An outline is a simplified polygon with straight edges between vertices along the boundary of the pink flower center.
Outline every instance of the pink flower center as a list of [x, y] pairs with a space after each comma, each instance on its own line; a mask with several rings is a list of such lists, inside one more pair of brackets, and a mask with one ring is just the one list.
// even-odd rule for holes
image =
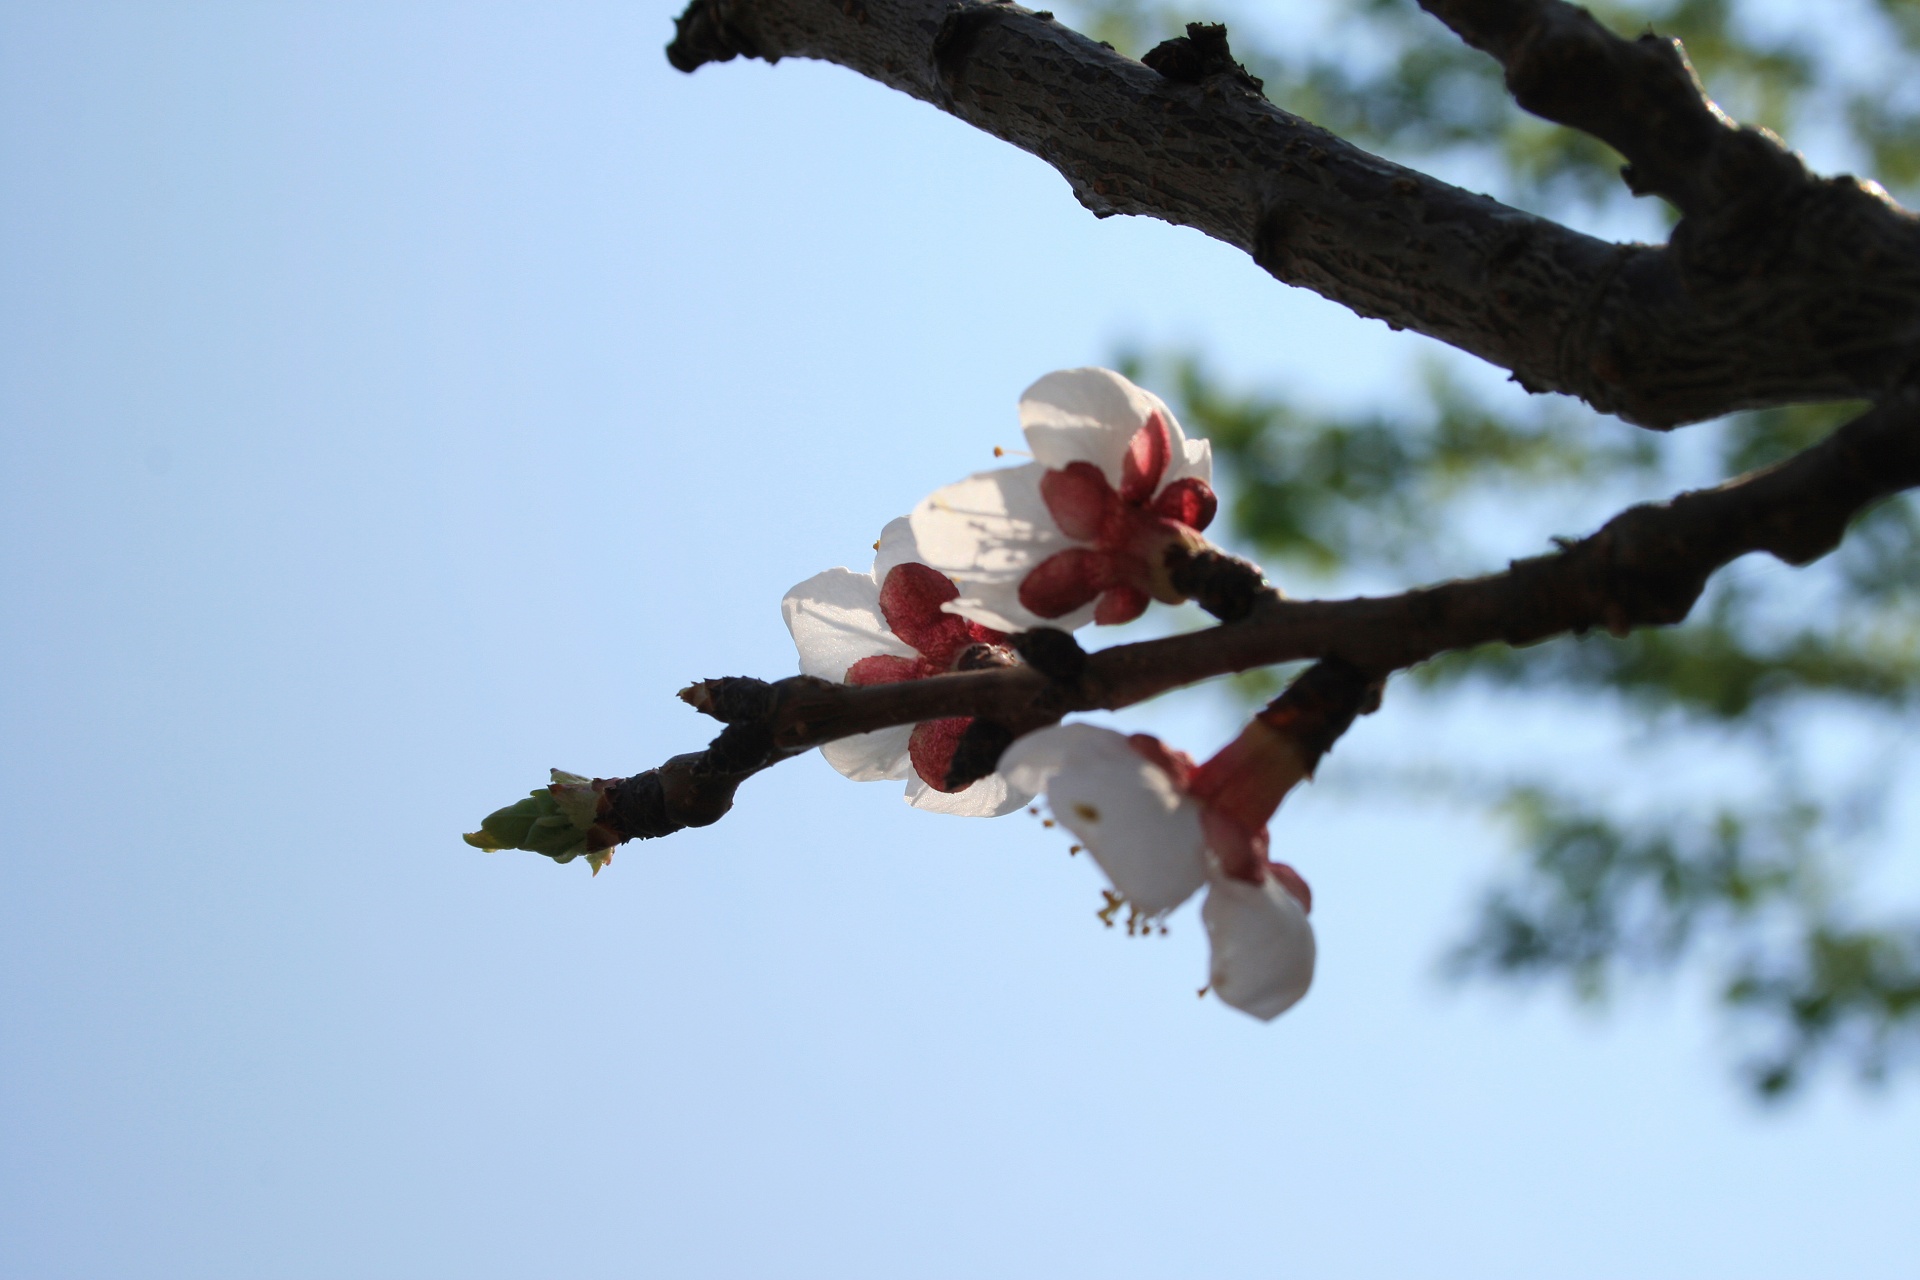
[[[941, 610], [941, 605], [960, 596], [959, 589], [950, 579], [922, 563], [903, 563], [891, 569], [881, 586], [879, 604], [889, 630], [916, 652], [916, 656], [876, 655], [861, 659], [847, 669], [843, 681], [855, 685], [874, 685], [921, 679], [952, 671], [969, 647], [982, 643], [998, 645], [1005, 640], [1005, 635]], [[915, 771], [928, 785], [942, 792], [965, 789], [947, 787], [946, 781], [958, 742], [973, 718], [959, 717], [917, 724], [909, 738], [909, 753]]]
[[1174, 599], [1158, 570], [1169, 546], [1207, 527], [1216, 512], [1218, 500], [1204, 481], [1188, 476], [1160, 488], [1171, 460], [1171, 435], [1163, 416], [1156, 411], [1132, 436], [1122, 462], [1122, 480], [1117, 492], [1099, 467], [1083, 460], [1047, 472], [1040, 481], [1041, 495], [1060, 530], [1070, 539], [1091, 545], [1059, 551], [1032, 570], [1022, 582], [1018, 592], [1021, 604], [1039, 617], [1058, 618], [1096, 600], [1095, 622], [1115, 625], [1140, 616], [1151, 598]]

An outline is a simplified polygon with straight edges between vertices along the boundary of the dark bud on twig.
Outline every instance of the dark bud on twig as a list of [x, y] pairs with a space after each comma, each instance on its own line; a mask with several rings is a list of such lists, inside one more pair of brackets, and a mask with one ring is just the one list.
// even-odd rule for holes
[[699, 682], [679, 691], [678, 696], [697, 710], [727, 724], [745, 721], [764, 721], [772, 717], [778, 695], [773, 685], [765, 681], [746, 677], [723, 677]]
[[1213, 549], [1194, 552], [1176, 544], [1168, 549], [1166, 562], [1170, 580], [1175, 589], [1222, 622], [1236, 622], [1250, 615], [1262, 594], [1270, 590], [1259, 567], [1250, 562]]
[[1057, 628], [1040, 627], [1009, 635], [1008, 642], [1027, 664], [1054, 682], [1069, 686], [1077, 685], [1084, 672], [1089, 657], [1070, 633]]
[[1180, 83], [1197, 84], [1214, 75], [1228, 74], [1256, 92], [1263, 91], [1263, 82], [1250, 74], [1232, 57], [1227, 38], [1227, 27], [1223, 24], [1188, 23], [1186, 27], [1187, 35], [1162, 42], [1142, 57], [1142, 62], [1166, 78]]

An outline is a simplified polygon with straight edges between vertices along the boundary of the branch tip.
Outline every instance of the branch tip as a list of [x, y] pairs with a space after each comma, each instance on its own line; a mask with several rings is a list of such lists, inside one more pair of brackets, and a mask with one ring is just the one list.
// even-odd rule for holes
[[1071, 687], [1079, 683], [1087, 667], [1088, 655], [1071, 633], [1054, 627], [1037, 627], [1026, 631], [1014, 633], [1008, 637], [1008, 642], [1025, 662], [1053, 682]]
[[720, 0], [693, 0], [675, 22], [675, 38], [664, 48], [668, 61], [677, 70], [689, 74], [708, 63], [729, 61], [739, 56], [763, 57], [754, 41], [729, 23], [721, 11]]
[[773, 715], [780, 694], [775, 686], [765, 681], [748, 677], [722, 677], [698, 682], [679, 691], [678, 697], [698, 711], [726, 724], [750, 721], [766, 721]]

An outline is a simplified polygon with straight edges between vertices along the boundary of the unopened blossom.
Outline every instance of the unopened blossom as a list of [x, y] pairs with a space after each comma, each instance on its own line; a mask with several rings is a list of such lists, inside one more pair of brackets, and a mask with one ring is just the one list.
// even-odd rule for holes
[[[1001, 647], [1005, 635], [942, 609], [960, 594], [954, 582], [920, 562], [907, 518], [890, 521], [878, 542], [872, 572], [863, 574], [837, 567], [794, 586], [782, 600], [782, 612], [796, 645], [803, 674], [855, 685], [895, 683], [1012, 660]], [[997, 816], [1017, 810], [1031, 799], [1031, 792], [1014, 790], [997, 772], [954, 791], [945, 784], [954, 753], [972, 718], [956, 717], [873, 731], [825, 744], [820, 752], [837, 771], [857, 782], [905, 778], [908, 803], [925, 810], [970, 816]]]
[[1149, 735], [1128, 735], [1088, 725], [1057, 726], [1025, 736], [1005, 751], [999, 765], [1016, 787], [1045, 792], [1053, 817], [1079, 838], [1126, 902], [1150, 920], [1172, 911], [1205, 884], [1208, 894], [1201, 913], [1211, 947], [1209, 988], [1226, 1004], [1268, 1021], [1296, 1003], [1311, 985], [1315, 959], [1310, 890], [1294, 868], [1269, 860], [1267, 823], [1281, 799], [1307, 772], [1285, 736], [1257, 719], [1245, 734], [1203, 766]]
[[528, 798], [490, 813], [482, 822], [481, 830], [462, 836], [468, 845], [487, 851], [516, 848], [543, 854], [562, 864], [585, 855], [594, 875], [612, 859], [612, 846], [621, 838], [599, 822], [606, 783], [556, 769], [550, 771], [551, 785], [531, 792]]
[[1185, 598], [1169, 580], [1168, 551], [1206, 547], [1201, 534], [1215, 515], [1210, 448], [1205, 440], [1188, 440], [1165, 402], [1109, 369], [1083, 368], [1050, 373], [1028, 388], [1019, 402], [1020, 422], [1034, 461], [1026, 465], [979, 473], [925, 498], [911, 515], [914, 535], [925, 561], [960, 584], [960, 593], [949, 610], [1003, 632], [1049, 624], [1070, 630], [1091, 621], [1111, 625], [1136, 619], [1153, 599], [1174, 604]]

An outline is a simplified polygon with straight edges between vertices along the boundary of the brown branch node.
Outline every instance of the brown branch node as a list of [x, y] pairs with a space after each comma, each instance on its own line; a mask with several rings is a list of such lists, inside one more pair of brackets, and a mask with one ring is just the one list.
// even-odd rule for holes
[[1226, 25], [1194, 22], [1186, 24], [1186, 35], [1161, 42], [1142, 56], [1141, 62], [1167, 79], [1179, 83], [1198, 85], [1215, 75], [1226, 75], [1257, 93], [1263, 92], [1265, 85], [1234, 58], [1229, 47]]

